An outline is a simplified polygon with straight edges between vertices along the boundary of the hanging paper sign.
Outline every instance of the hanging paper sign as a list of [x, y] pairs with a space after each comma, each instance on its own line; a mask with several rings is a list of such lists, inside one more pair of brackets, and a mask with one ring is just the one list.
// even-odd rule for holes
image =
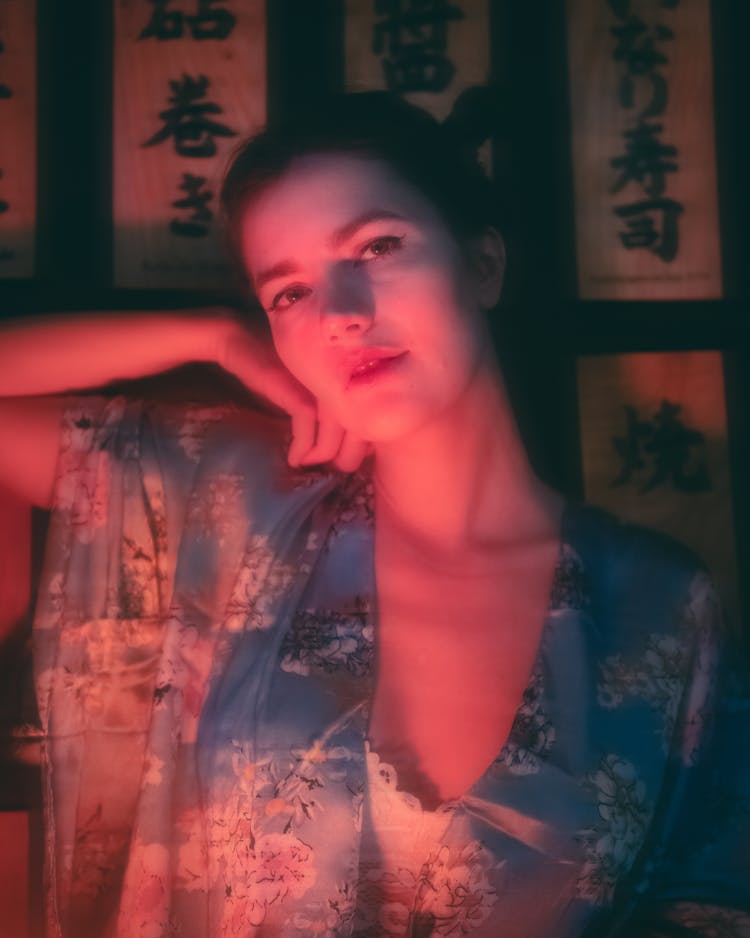
[[1, 0], [0, 5], [0, 133], [0, 277], [27, 278], [33, 275], [36, 208], [36, 6], [34, 0]]
[[449, 114], [456, 98], [467, 88], [488, 83], [490, 68], [489, 0], [364, 0], [345, 0], [345, 41], [346, 89], [352, 92], [385, 89], [399, 93], [442, 120]]
[[710, 0], [567, 0], [569, 74], [579, 296], [584, 299], [689, 299], [721, 297], [722, 285], [717, 200], [712, 77]]
[[264, 125], [266, 109], [266, 37], [264, 0], [115, 0], [114, 151], [114, 206], [115, 282], [117, 286], [169, 288], [210, 288], [226, 286], [228, 270], [217, 217], [219, 188], [229, 153], [242, 139]]
[[579, 412], [585, 499], [627, 520], [665, 532], [689, 546], [704, 558], [723, 590], [734, 621], [738, 622], [737, 575], [723, 370], [720, 352], [641, 353], [579, 358], [578, 363]]

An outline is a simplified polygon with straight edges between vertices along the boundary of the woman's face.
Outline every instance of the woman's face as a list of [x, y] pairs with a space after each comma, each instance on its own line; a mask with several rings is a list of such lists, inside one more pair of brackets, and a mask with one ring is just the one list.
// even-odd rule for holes
[[486, 287], [429, 200], [380, 161], [344, 154], [326, 154], [298, 158], [284, 175], [251, 202], [242, 221], [243, 256], [254, 288], [267, 314], [277, 352], [289, 371], [315, 395], [321, 407], [346, 429], [372, 442], [391, 441], [438, 417], [467, 390], [486, 352], [487, 341], [482, 308], [496, 302], [499, 285], [488, 300]]

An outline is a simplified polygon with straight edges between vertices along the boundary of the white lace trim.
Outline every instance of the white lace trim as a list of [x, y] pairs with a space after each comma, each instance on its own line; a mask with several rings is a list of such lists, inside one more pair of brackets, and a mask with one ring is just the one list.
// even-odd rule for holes
[[381, 760], [366, 741], [365, 746], [369, 796], [368, 803], [370, 817], [363, 838], [363, 860], [375, 861], [380, 871], [395, 874], [400, 870], [409, 870], [417, 877], [428, 856], [435, 852], [452, 819], [457, 806], [456, 802], [445, 803], [433, 811], [423, 809], [419, 798], [398, 788], [398, 775], [393, 766]]

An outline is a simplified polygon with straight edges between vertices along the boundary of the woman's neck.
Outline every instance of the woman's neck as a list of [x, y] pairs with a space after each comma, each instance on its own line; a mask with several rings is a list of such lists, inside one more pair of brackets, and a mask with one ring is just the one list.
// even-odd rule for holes
[[479, 556], [517, 541], [537, 540], [557, 530], [563, 501], [537, 478], [529, 464], [497, 365], [493, 362], [480, 368], [467, 390], [448, 411], [402, 440], [375, 446], [376, 506], [380, 516], [426, 550], [443, 555]]

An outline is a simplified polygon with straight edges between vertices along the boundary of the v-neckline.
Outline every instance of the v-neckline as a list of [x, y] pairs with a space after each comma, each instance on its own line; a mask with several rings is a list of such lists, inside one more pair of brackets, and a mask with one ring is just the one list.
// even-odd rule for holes
[[[565, 561], [566, 549], [570, 547], [570, 518], [573, 506], [569, 499], [563, 495], [558, 527], [557, 554], [548, 592], [544, 616], [539, 632], [537, 644], [520, 698], [515, 707], [506, 738], [491, 760], [477, 777], [461, 795], [452, 798], [442, 799], [432, 808], [425, 808], [419, 795], [398, 785], [396, 790], [417, 801], [422, 811], [439, 812], [455, 809], [463, 800], [472, 796], [495, 764], [499, 761], [511, 741], [527, 695], [543, 662], [551, 624], [551, 615], [560, 577]], [[365, 726], [364, 740], [365, 748], [380, 759], [380, 754], [372, 743], [370, 727], [376, 680], [375, 674], [371, 681], [365, 707], [367, 716]], [[372, 581], [373, 587], [372, 594], [371, 613], [376, 643], [379, 617], [379, 609], [375, 571], [374, 526], [373, 527]], [[399, 767], [391, 765], [398, 779]], [[435, 783], [430, 780], [436, 789]]]

